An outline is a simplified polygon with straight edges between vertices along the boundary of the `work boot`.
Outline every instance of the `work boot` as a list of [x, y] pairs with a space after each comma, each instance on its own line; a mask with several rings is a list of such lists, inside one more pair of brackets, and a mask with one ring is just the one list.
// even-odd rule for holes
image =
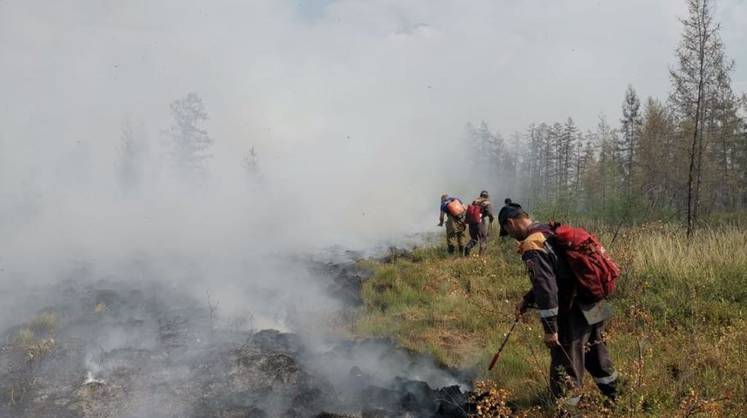
[[465, 256], [469, 256], [472, 249], [473, 248], [477, 245], [477, 242], [473, 240], [470, 240], [466, 245], [464, 250], [464, 254]]
[[614, 375], [616, 378], [612, 382], [605, 384], [601, 384], [597, 381], [597, 386], [600, 391], [607, 399], [613, 403], [617, 400], [621, 392], [625, 391], [629, 383], [627, 379], [623, 375], [618, 375], [616, 371]]

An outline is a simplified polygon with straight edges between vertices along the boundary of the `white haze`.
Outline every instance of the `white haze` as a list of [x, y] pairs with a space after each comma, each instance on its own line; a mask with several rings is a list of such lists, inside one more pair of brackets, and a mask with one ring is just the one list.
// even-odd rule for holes
[[[163, 129], [169, 125], [168, 103], [192, 90], [203, 97], [211, 118], [207, 127], [214, 140], [210, 210], [226, 211], [209, 231], [243, 225], [242, 219], [284, 219], [277, 228], [260, 228], [263, 238], [300, 244], [369, 243], [432, 226], [434, 202], [441, 191], [459, 191], [465, 198], [488, 185], [497, 188], [495, 178], [465, 185], [461, 138], [465, 122], [485, 120], [505, 134], [523, 130], [530, 122], [562, 120], [571, 115], [584, 127], [593, 126], [600, 111], [614, 120], [627, 82], [637, 86], [641, 95], [667, 96], [667, 70], [681, 28], [676, 16], [685, 14], [684, 1], [577, 2], [445, 1], [224, 1], [7, 0], [0, 2], [0, 188], [3, 237], [22, 235], [35, 247], [34, 232], [48, 241], [53, 230], [61, 240], [73, 235], [92, 246], [102, 248], [100, 234], [84, 234], [94, 216], [105, 227], [115, 223], [129, 232], [114, 248], [137, 237], [152, 243], [151, 234], [182, 233], [168, 229], [134, 233], [128, 222], [108, 222], [107, 217], [139, 218], [145, 229], [169, 219], [181, 230], [180, 208], [135, 214], [142, 202], [122, 205], [116, 192], [115, 175], [122, 121], [128, 116], [143, 123], [152, 160], [147, 182], [156, 199], [176, 204], [181, 197], [166, 180], [165, 161], [159, 160]], [[741, 2], [721, 1], [716, 4], [730, 55], [743, 63], [747, 8]], [[256, 146], [272, 200], [247, 197], [239, 163], [250, 146]], [[734, 77], [737, 92], [747, 79], [744, 65]], [[34, 217], [34, 213], [52, 220], [47, 228]], [[35, 231], [18, 232], [25, 220]], [[249, 210], [237, 203], [243, 199], [251, 203]]]
[[[335, 304], [303, 269], [287, 265], [284, 256], [313, 253], [332, 246], [364, 250], [418, 231], [435, 231], [438, 195], [449, 190], [468, 198], [485, 188], [500, 190], [500, 179], [474, 179], [469, 173], [463, 135], [465, 123], [485, 120], [505, 135], [534, 121], [552, 121], [574, 116], [584, 128], [592, 125], [600, 112], [616, 116], [626, 84], [633, 83], [642, 95], [666, 96], [667, 71], [680, 30], [676, 17], [686, 12], [681, 1], [570, 2], [458, 1], [328, 1], [56, 0], [0, 0], [0, 304], [15, 297], [21, 284], [47, 283], [69, 275], [80, 262], [90, 266], [94, 276], [122, 275], [121, 265], [145, 258], [155, 277], [189, 286], [198, 297], [208, 290], [224, 310], [263, 312], [269, 326], [284, 327], [282, 312], [289, 306], [309, 310]], [[193, 91], [202, 96], [210, 117], [206, 126], [214, 142], [208, 180], [202, 185], [184, 184], [170, 167], [162, 131], [171, 124], [168, 103]], [[122, 125], [126, 117], [141, 127], [143, 183], [135, 190], [123, 191], [117, 179]], [[729, 54], [743, 63], [747, 8], [741, 2], [724, 1], [719, 4]], [[249, 181], [240, 161], [253, 145], [259, 154], [260, 180]], [[5, 302], [1, 326], [23, 319]], [[735, 76], [735, 88], [745, 87], [744, 65]]]

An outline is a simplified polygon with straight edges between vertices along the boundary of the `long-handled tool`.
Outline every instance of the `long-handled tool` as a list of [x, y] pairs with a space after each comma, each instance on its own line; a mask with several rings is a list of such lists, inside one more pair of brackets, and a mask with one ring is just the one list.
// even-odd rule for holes
[[493, 357], [491, 362], [487, 370], [492, 370], [499, 358], [502, 352], [508, 341], [511, 334], [516, 326], [519, 322], [520, 318], [518, 316], [510, 328], [497, 352]]

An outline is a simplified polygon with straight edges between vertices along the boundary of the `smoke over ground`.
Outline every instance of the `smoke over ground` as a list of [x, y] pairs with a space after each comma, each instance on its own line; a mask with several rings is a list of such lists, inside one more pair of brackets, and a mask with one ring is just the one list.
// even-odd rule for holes
[[[332, 245], [364, 247], [432, 224], [434, 202], [440, 192], [463, 182], [435, 180], [433, 174], [462, 163], [459, 137], [463, 125], [438, 118], [450, 109], [431, 95], [427, 81], [413, 85], [410, 65], [418, 66], [418, 51], [434, 42], [428, 28], [379, 26], [372, 20], [356, 40], [341, 38], [350, 23], [321, 25], [288, 2], [226, 2], [213, 6], [175, 2], [132, 2], [127, 5], [95, 2], [57, 2], [52, 5], [33, 1], [0, 3], [0, 29], [4, 63], [2, 128], [0, 135], [0, 229], [5, 250], [2, 259], [5, 280], [44, 280], [72, 259], [97, 259], [97, 268], [137, 253], [154, 258], [183, 257], [211, 271], [213, 284], [242, 273], [238, 266], [272, 254], [314, 250]], [[214, 142], [206, 163], [207, 177], [195, 183], [173, 170], [168, 137], [163, 133], [173, 124], [168, 104], [192, 91], [202, 96], [209, 119], [204, 125]], [[133, 140], [138, 151], [130, 162], [132, 179], [125, 188], [121, 178], [125, 121], [133, 126]], [[259, 174], [251, 180], [241, 163], [252, 146], [257, 150]], [[329, 20], [345, 10], [353, 5], [331, 5]], [[390, 64], [380, 65], [383, 53]]]
[[[211, 6], [195, 3], [6, 2], [0, 2], [0, 48], [3, 59], [3, 115], [0, 126], [0, 329], [4, 336], [2, 412], [20, 416], [152, 417], [159, 416], [210, 416], [255, 408], [270, 416], [306, 416], [328, 408], [347, 411], [365, 404], [358, 396], [373, 384], [384, 391], [374, 407], [397, 403], [404, 377], [429, 381], [434, 387], [461, 383], [430, 363], [377, 343], [350, 345], [334, 337], [334, 323], [349, 306], [331, 291], [327, 276], [311, 269], [310, 255], [326, 263], [352, 260], [328, 248], [371, 251], [384, 242], [435, 224], [434, 205], [443, 188], [462, 182], [436, 180], [433, 174], [464, 162], [459, 142], [463, 121], [454, 125], [434, 117], [449, 111], [431, 96], [427, 82], [412, 85], [408, 61], [434, 35], [425, 27], [388, 28], [339, 45], [321, 54], [312, 51], [320, 44], [338, 44], [346, 23], [325, 30], [298, 13], [293, 4], [224, 2]], [[168, 105], [192, 92], [202, 99], [209, 119], [199, 124], [213, 141], [199, 176], [181, 172], [168, 131], [175, 123]], [[58, 315], [55, 330], [36, 330], [32, 319], [47, 311]], [[274, 334], [265, 346], [251, 338], [264, 328], [295, 334]], [[336, 395], [353, 377], [359, 387], [344, 396]], [[395, 65], [375, 68], [383, 53]], [[43, 357], [37, 349], [52, 356], [35, 363], [22, 356]], [[253, 147], [257, 164], [245, 165]], [[34, 333], [30, 340], [20, 338], [28, 327]], [[283, 338], [300, 339], [284, 349]], [[379, 45], [380, 36], [392, 38]]]
[[[318, 298], [319, 307], [289, 303], [293, 296], [271, 297], [277, 289], [253, 289], [276, 302], [284, 316], [273, 320], [297, 330], [297, 334], [257, 328], [262, 325], [251, 312], [227, 315], [215, 298], [203, 304], [181, 283], [170, 283], [140, 262], [121, 269], [119, 275], [103, 277], [84, 266], [56, 283], [16, 292], [18, 307], [31, 304], [41, 310], [26, 321], [1, 333], [5, 343], [0, 346], [0, 416], [23, 417], [114, 417], [129, 418], [152, 417], [276, 417], [315, 416], [323, 411], [369, 415], [378, 409], [375, 416], [399, 416], [407, 411], [418, 416], [452, 416], [466, 402], [457, 385], [463, 378], [451, 371], [437, 367], [431, 360], [399, 350], [384, 341], [347, 342], [324, 332], [329, 330], [315, 313], [329, 313], [333, 306]], [[325, 275], [314, 275], [304, 263], [306, 277], [321, 287], [333, 288], [333, 271], [341, 286], [356, 279], [353, 264], [338, 264]], [[248, 297], [243, 306], [248, 309], [268, 307]], [[423, 382], [439, 387], [450, 386], [436, 391]], [[325, 270], [318, 263], [314, 271]]]
[[[462, 383], [462, 378], [383, 343], [348, 343], [335, 336], [350, 306], [335, 293], [325, 272], [310, 268], [319, 263], [350, 263], [351, 256], [331, 248], [371, 251], [386, 241], [435, 223], [434, 206], [443, 185], [432, 177], [450, 164], [463, 165], [458, 137], [462, 122], [446, 131], [446, 124], [422, 124], [441, 109], [429, 100], [427, 86], [406, 86], [402, 67], [372, 73], [373, 56], [359, 63], [302, 52], [309, 46], [293, 45], [314, 28], [273, 23], [296, 19], [272, 3], [243, 6], [230, 2], [214, 9], [220, 16], [207, 17], [193, 9], [166, 3], [100, 7], [100, 3], [46, 5], [3, 1], [0, 5], [2, 44], [25, 42], [33, 60], [6, 52], [19, 84], [5, 86], [17, 103], [2, 103], [13, 117], [4, 118], [0, 147], [0, 230], [0, 330], [3, 334], [1, 415], [73, 417], [306, 416], [326, 410], [361, 412], [365, 407], [433, 411], [435, 395], [421, 387], [407, 388], [419, 379], [437, 387]], [[198, 176], [181, 171], [167, 130], [175, 124], [168, 105], [194, 91], [202, 98], [209, 119], [199, 125], [213, 141]], [[55, 327], [37, 327], [35, 318], [50, 312], [55, 316]], [[406, 57], [410, 35], [403, 35], [397, 56]], [[419, 88], [418, 99], [409, 103], [397, 100]], [[257, 153], [254, 167], [246, 165], [251, 148]], [[332, 41], [334, 34], [324, 32], [316, 42]], [[326, 58], [342, 64], [336, 68], [323, 65]], [[362, 398], [375, 387], [378, 396]], [[281, 41], [270, 46], [258, 38]], [[242, 37], [221, 30], [242, 31]]]
[[[3, 53], [3, 112], [0, 131], [0, 281], [1, 329], [22, 323], [43, 307], [19, 297], [26, 292], [70, 278], [79, 282], [109, 278], [155, 282], [184, 290], [199, 304], [216, 304], [222, 317], [250, 317], [256, 329], [271, 328], [317, 336], [322, 320], [339, 309], [340, 302], [312, 277], [303, 264], [288, 261], [333, 247], [368, 251], [388, 240], [433, 226], [436, 198], [443, 190], [463, 184], [463, 179], [437, 175], [464, 164], [462, 146], [457, 140], [463, 125], [440, 118], [454, 105], [434, 98], [430, 80], [413, 83], [413, 70], [437, 48], [439, 35], [424, 25], [404, 23], [393, 26], [365, 18], [356, 40], [342, 35], [355, 29], [335, 15], [355, 15], [359, 5], [330, 4], [325, 25], [288, 2], [233, 3], [132, 2], [127, 5], [95, 2], [0, 2], [0, 43]], [[213, 141], [201, 176], [186, 176], [178, 169], [168, 131], [175, 123], [168, 105], [193, 91], [201, 97], [209, 119], [199, 124]], [[249, 171], [245, 159], [254, 147], [257, 165]], [[443, 79], [444, 69], [433, 68], [432, 80]]]

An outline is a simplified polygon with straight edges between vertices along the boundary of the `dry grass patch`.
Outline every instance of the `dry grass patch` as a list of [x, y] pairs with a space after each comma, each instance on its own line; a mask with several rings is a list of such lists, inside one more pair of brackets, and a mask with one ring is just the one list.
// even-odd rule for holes
[[31, 329], [36, 333], [43, 333], [52, 334], [56, 330], [59, 323], [59, 318], [57, 314], [53, 312], [44, 312], [39, 314], [33, 318], [30, 324]]
[[[600, 237], [623, 268], [618, 294], [611, 300], [617, 314], [608, 327], [609, 348], [625, 383], [623, 395], [613, 411], [600, 400], [588, 376], [584, 390], [586, 396], [577, 413], [588, 416], [747, 416], [747, 356], [743, 355], [747, 332], [747, 229], [731, 226], [701, 229], [689, 243], [675, 224], [653, 223], [637, 227], [619, 229], [598, 225], [587, 227]], [[394, 337], [407, 348], [428, 352], [447, 365], [479, 369], [482, 378], [491, 380], [515, 416], [553, 416], [561, 408], [546, 397], [549, 356], [541, 341], [541, 328], [532, 314], [516, 329], [494, 372], [487, 373], [486, 366], [512, 322], [514, 305], [530, 286], [512, 241], [493, 240], [487, 258], [459, 258], [445, 256], [445, 248], [438, 244], [416, 250], [412, 257], [382, 264], [372, 263], [375, 274], [363, 287], [364, 308], [356, 323], [356, 334]]]

